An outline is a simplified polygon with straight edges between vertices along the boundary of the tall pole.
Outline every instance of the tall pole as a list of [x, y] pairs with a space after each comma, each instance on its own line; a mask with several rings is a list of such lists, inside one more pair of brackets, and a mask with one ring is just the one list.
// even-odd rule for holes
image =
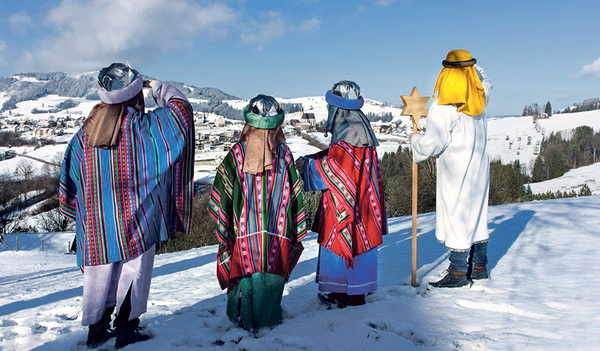
[[[417, 267], [417, 215], [418, 211], [417, 207], [418, 195], [418, 168], [417, 164], [413, 159], [412, 164], [412, 240], [411, 238], [412, 247], [411, 245], [412, 252], [411, 286], [416, 287], [417, 283], [417, 273], [416, 275]], [[417, 122], [413, 121], [413, 133], [417, 133]]]
[[[418, 177], [418, 165], [413, 160], [412, 165], [412, 214], [411, 261], [412, 266], [411, 273], [411, 285], [416, 288], [417, 284], [417, 231]], [[426, 104], [430, 97], [421, 97], [416, 87], [413, 87], [410, 96], [401, 96], [404, 103], [404, 107], [401, 113], [403, 115], [409, 115], [413, 123], [413, 133], [417, 133], [417, 128], [418, 122], [421, 116], [427, 116]]]

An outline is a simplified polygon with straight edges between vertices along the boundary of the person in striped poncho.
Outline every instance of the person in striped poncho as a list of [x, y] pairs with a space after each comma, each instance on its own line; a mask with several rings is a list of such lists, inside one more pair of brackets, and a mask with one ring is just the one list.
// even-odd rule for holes
[[[131, 343], [148, 339], [150, 335], [140, 332], [139, 316], [146, 311], [156, 243], [167, 240], [173, 232], [190, 232], [193, 188], [194, 132], [192, 108], [183, 94], [173, 86], [156, 80], [145, 82], [137, 71], [126, 65], [116, 63], [100, 71], [99, 78], [100, 87], [98, 93], [102, 102], [94, 107], [82, 127], [68, 144], [62, 165], [59, 191], [60, 207], [62, 213], [76, 220], [77, 263], [83, 267], [83, 325], [89, 325], [87, 346], [98, 347], [116, 334], [115, 346], [119, 348]], [[151, 88], [154, 99], [159, 107], [145, 113], [143, 86]], [[116, 306], [115, 331], [110, 328], [111, 316]]]
[[387, 219], [380, 165], [375, 147], [379, 145], [367, 119], [360, 109], [364, 102], [358, 85], [351, 81], [341, 81], [325, 94], [329, 112], [325, 133], [332, 132], [331, 144], [328, 149], [307, 157], [299, 161], [299, 166], [302, 170], [305, 191], [322, 190], [321, 203], [313, 225], [313, 230], [318, 232], [319, 254], [316, 279], [319, 290], [328, 294], [317, 294], [321, 301], [343, 307], [350, 305], [361, 305], [365, 303], [365, 294], [377, 289], [377, 246], [382, 243], [382, 235], [387, 233]]
[[284, 113], [275, 99], [265, 95], [257, 95], [244, 110], [245, 125], [239, 141], [232, 148], [217, 169], [209, 206], [209, 212], [217, 224], [216, 234], [219, 241], [219, 249], [217, 255], [217, 277], [222, 289], [227, 289], [227, 315], [235, 323], [249, 331], [278, 324], [282, 319], [281, 301], [284, 287], [303, 250], [301, 240], [306, 234], [305, 213], [300, 179], [297, 173], [292, 153], [285, 143], [285, 138], [280, 127], [284, 119]]

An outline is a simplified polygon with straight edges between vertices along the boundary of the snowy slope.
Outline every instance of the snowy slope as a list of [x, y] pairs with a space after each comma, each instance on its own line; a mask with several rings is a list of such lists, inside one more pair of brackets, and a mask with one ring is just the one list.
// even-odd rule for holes
[[573, 190], [578, 193], [582, 186], [582, 185], [587, 184], [593, 194], [600, 194], [600, 181], [597, 176], [600, 175], [600, 163], [596, 163], [591, 165], [570, 170], [560, 177], [546, 181], [530, 184], [532, 191], [534, 194], [550, 192], [555, 193], [556, 191], [565, 192], [565, 191], [570, 192]]
[[[434, 237], [435, 213], [419, 215], [418, 268], [418, 288], [410, 287], [410, 217], [390, 219], [390, 232], [379, 249], [379, 289], [368, 297], [364, 306], [328, 310], [316, 298], [317, 288], [314, 282], [317, 252], [316, 235], [311, 232], [304, 242], [306, 248], [286, 287], [283, 302], [285, 320], [281, 325], [252, 334], [233, 326], [225, 316], [225, 294], [219, 289], [215, 274], [215, 246], [157, 256], [147, 313], [143, 315], [142, 325], [154, 334], [153, 340], [128, 346], [125, 350], [190, 350], [200, 348], [211, 350], [573, 350], [594, 350], [600, 341], [600, 280], [596, 279], [597, 249], [600, 245], [600, 219], [592, 214], [600, 210], [600, 196], [585, 197], [505, 205], [490, 208], [488, 221], [490, 230], [489, 263], [492, 279], [475, 283], [471, 288], [426, 290], [427, 282], [438, 279], [448, 264], [446, 250]], [[0, 249], [0, 350], [83, 350], [87, 330], [81, 326], [82, 275], [75, 266], [75, 256], [64, 254], [71, 234], [45, 235], [46, 252], [39, 252], [40, 237], [36, 235], [20, 235], [20, 252], [9, 252], [4, 246]], [[8, 235], [7, 242], [14, 247], [15, 235]], [[110, 345], [100, 350], [111, 350]]]
[[537, 119], [534, 124], [533, 118], [529, 116], [521, 117], [512, 117], [498, 118], [490, 117], [488, 121], [488, 151], [492, 159], [499, 159], [504, 163], [508, 163], [518, 159], [526, 171], [530, 173], [533, 168], [533, 163], [539, 150], [539, 146], [544, 136], [548, 136], [552, 133], [561, 132], [564, 136], [568, 137], [571, 131], [577, 127], [587, 125], [594, 129], [596, 132], [600, 130], [600, 110], [563, 114], [556, 114], [547, 119]]
[[541, 132], [548, 135], [552, 132], [560, 132], [569, 131], [579, 126], [587, 125], [594, 129], [595, 133], [600, 130], [600, 110], [595, 110], [591, 111], [587, 111], [574, 113], [556, 114], [547, 119], [538, 119], [537, 122]]

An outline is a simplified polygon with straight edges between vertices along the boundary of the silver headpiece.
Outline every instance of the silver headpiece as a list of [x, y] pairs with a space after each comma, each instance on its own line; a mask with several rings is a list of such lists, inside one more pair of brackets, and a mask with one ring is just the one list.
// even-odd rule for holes
[[340, 96], [347, 99], [352, 99], [352, 100], [360, 98], [360, 87], [354, 81], [343, 80], [334, 84], [331, 90], [333, 94]]
[[260, 94], [254, 98], [250, 100], [250, 104], [251, 108], [250, 111], [255, 114], [260, 115], [264, 117], [270, 116], [275, 116], [281, 113], [279, 104], [276, 99], [271, 96]]

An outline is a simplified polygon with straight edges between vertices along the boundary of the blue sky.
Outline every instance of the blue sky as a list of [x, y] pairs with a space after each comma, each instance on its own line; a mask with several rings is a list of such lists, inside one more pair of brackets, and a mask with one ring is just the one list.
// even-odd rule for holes
[[401, 105], [400, 95], [408, 95], [412, 86], [417, 86], [422, 95], [431, 94], [443, 60], [450, 49], [468, 49], [486, 71], [495, 87], [487, 111], [489, 115], [520, 114], [525, 105], [536, 102], [543, 106], [549, 100], [555, 110], [600, 94], [600, 1], [506, 0], [450, 1], [385, 0], [207, 1], [177, 0], [65, 0], [59, 1], [22, 0], [0, 2], [0, 14], [3, 25], [0, 29], [0, 77], [20, 72], [72, 72], [95, 71], [115, 61], [128, 61], [142, 73], [159, 79], [180, 81], [200, 87], [215, 87], [242, 98], [250, 98], [261, 92], [284, 98], [323, 95], [334, 83], [342, 79], [354, 80], [360, 85], [364, 97]]

